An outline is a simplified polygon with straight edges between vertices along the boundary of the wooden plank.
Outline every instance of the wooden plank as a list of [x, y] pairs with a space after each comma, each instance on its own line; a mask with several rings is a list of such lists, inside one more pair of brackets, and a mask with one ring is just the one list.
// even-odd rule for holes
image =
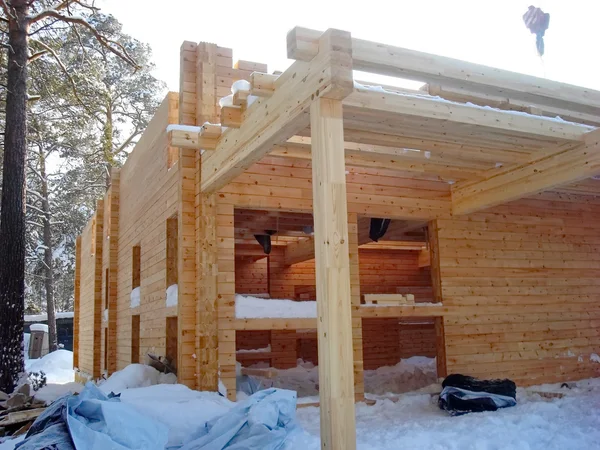
[[[342, 79], [337, 71], [333, 69], [333, 64], [338, 56], [339, 41], [343, 41], [343, 36], [332, 30], [321, 39], [325, 50], [310, 63], [296, 62], [277, 80], [282, 82], [271, 97], [262, 101], [257, 101], [249, 108], [239, 129], [229, 129], [220, 140], [216, 150], [203, 164], [202, 171], [202, 192], [213, 192], [224, 186], [269, 152], [273, 145], [281, 143], [308, 126], [308, 108], [317, 97], [338, 97], [342, 98], [351, 92], [352, 78]], [[348, 55], [343, 63], [351, 67], [350, 57]]]
[[464, 312], [456, 311], [452, 312], [452, 308], [436, 305], [420, 306], [418, 303], [414, 305], [386, 306], [370, 306], [366, 305], [360, 307], [360, 315], [364, 318], [406, 317], [434, 317], [443, 316], [452, 313], [457, 314], [455, 315], [466, 314]]
[[[577, 111], [598, 113], [600, 106], [600, 92], [593, 90], [550, 80], [444, 57], [359, 39], [352, 38], [352, 52], [353, 68], [357, 70], [463, 89], [473, 92], [517, 99], [534, 104], [563, 107]], [[288, 58], [306, 61], [311, 60], [319, 50], [318, 39], [322, 32], [299, 27], [288, 34]]]
[[464, 214], [504, 203], [563, 185], [578, 181], [600, 173], [600, 129], [585, 135], [584, 143], [573, 148], [557, 152], [526, 164], [497, 173], [488, 179], [473, 183], [457, 184], [452, 187], [452, 203], [453, 213], [457, 215]]
[[172, 130], [167, 133], [169, 145], [176, 147], [187, 149], [195, 149], [212, 150], [216, 149], [218, 142], [217, 138], [201, 136], [201, 130], [199, 127], [198, 130]]
[[311, 107], [311, 124], [312, 146], [315, 259], [318, 319], [317, 323], [319, 360], [319, 389], [322, 448], [341, 449], [356, 449], [356, 437], [354, 403], [354, 380], [349, 249], [345, 177], [342, 104], [339, 100], [319, 99]]

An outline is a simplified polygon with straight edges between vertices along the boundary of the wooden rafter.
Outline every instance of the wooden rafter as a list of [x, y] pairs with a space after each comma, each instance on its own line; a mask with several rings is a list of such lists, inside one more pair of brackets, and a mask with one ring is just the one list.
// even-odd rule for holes
[[464, 214], [501, 204], [560, 186], [576, 182], [600, 173], [600, 130], [596, 130], [586, 135], [583, 143], [572, 148], [560, 151], [517, 167], [505, 170], [495, 174], [489, 178], [475, 183], [456, 184], [452, 190], [452, 205], [454, 214]]

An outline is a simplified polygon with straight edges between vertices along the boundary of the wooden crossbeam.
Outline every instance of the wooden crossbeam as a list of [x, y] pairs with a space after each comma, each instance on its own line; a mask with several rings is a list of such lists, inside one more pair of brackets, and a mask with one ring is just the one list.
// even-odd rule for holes
[[495, 129], [512, 133], [521, 133], [563, 140], [580, 140], [582, 136], [594, 128], [584, 125], [565, 122], [539, 116], [519, 114], [507, 111], [485, 108], [441, 100], [427, 96], [387, 93], [356, 87], [355, 92], [344, 100], [344, 106], [348, 106], [397, 114], [405, 116], [415, 116], [441, 120], [463, 124], [479, 126]]
[[250, 91], [251, 95], [254, 95], [260, 97], [270, 97], [274, 93], [275, 89], [275, 83], [279, 76], [275, 75], [257, 72], [253, 72], [250, 78], [251, 89]]
[[295, 242], [288, 244], [285, 249], [285, 255], [284, 257], [285, 265], [290, 265], [309, 260], [315, 257], [314, 237], [308, 237], [308, 238], [299, 240]]
[[[564, 108], [600, 116], [600, 92], [589, 89], [545, 79], [481, 65], [364, 40], [352, 38], [353, 69], [362, 71], [413, 80], [466, 90], [472, 92], [494, 95], [521, 100], [530, 103]], [[309, 60], [320, 50], [318, 40], [321, 32], [296, 26], [288, 35], [288, 59]]]
[[260, 104], [260, 108], [249, 108], [239, 129], [229, 129], [220, 140], [214, 153], [207, 158], [203, 158], [202, 171], [202, 192], [213, 192], [224, 186], [270, 151], [273, 145], [280, 144], [309, 125], [308, 109], [315, 99], [320, 97], [331, 98], [343, 98], [352, 91], [352, 79], [340, 78], [339, 72], [332, 69], [332, 61], [336, 60], [339, 49], [338, 42], [340, 38], [333, 29], [321, 37], [322, 51], [310, 62], [297, 61], [283, 74], [278, 78], [279, 83], [273, 95]]
[[196, 131], [178, 130], [172, 130], [167, 133], [168, 135], [169, 146], [187, 149], [197, 149], [212, 150], [216, 149], [218, 140], [214, 138], [200, 137], [200, 130]]
[[237, 106], [225, 106], [221, 108], [221, 125], [227, 127], [240, 128], [242, 121], [242, 109]]
[[589, 133], [584, 138], [584, 142], [572, 148], [560, 151], [520, 166], [500, 172], [489, 178], [475, 183], [458, 183], [452, 187], [452, 204], [453, 214], [465, 214], [528, 196], [560, 186], [576, 182], [600, 173], [600, 129]]

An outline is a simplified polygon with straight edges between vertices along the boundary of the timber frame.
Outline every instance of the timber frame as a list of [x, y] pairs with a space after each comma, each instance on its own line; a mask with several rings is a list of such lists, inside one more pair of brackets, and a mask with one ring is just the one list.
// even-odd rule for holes
[[[556, 252], [595, 252], [600, 244], [600, 229], [595, 225], [578, 225], [577, 221], [593, 220], [600, 202], [600, 156], [600, 92], [355, 38], [348, 32], [332, 29], [322, 32], [296, 27], [287, 36], [288, 58], [296, 60], [283, 74], [269, 74], [264, 64], [241, 61], [232, 66], [232, 51], [214, 44], [185, 42], [182, 47], [178, 116], [166, 130], [170, 152], [178, 152], [179, 191], [176, 210], [179, 218], [178, 379], [192, 388], [216, 391], [219, 379], [227, 386], [229, 398], [235, 398], [236, 331], [318, 329], [322, 448], [355, 449], [354, 401], [363, 399], [362, 318], [435, 317], [439, 340], [438, 374], [451, 370], [520, 376], [525, 370], [544, 372], [543, 362], [560, 357], [537, 341], [563, 338], [586, 354], [599, 347], [598, 333], [558, 335], [568, 325], [554, 326], [560, 320], [586, 321], [592, 329], [600, 322], [597, 302], [585, 311], [577, 308], [600, 292], [600, 288], [577, 285], [576, 276], [591, 280], [599, 275], [600, 261], [581, 265], [582, 257], [562, 257]], [[317, 319], [244, 319], [235, 317], [235, 249], [242, 240], [233, 220], [239, 209], [274, 211], [278, 214], [313, 213], [314, 237], [289, 241], [285, 250], [285, 264], [294, 264], [315, 258]], [[361, 306], [358, 266], [358, 248], [368, 244], [359, 231], [363, 217], [383, 217], [407, 222], [403, 232], [427, 222], [434, 295], [439, 304], [431, 306]], [[354, 70], [425, 82], [421, 91], [375, 86], [354, 80]], [[522, 313], [512, 312], [520, 299], [541, 294], [540, 281], [555, 288], [556, 304], [569, 301], [570, 287], [577, 298], [566, 316], [536, 297]], [[360, 182], [369, 175], [398, 176], [387, 191]], [[479, 257], [495, 263], [480, 269], [486, 278], [476, 279], [472, 273]], [[237, 79], [249, 82], [235, 87], [232, 101], [219, 104]], [[271, 176], [251, 169], [261, 164], [279, 167]], [[588, 365], [573, 369], [579, 374], [598, 373]], [[518, 369], [506, 364], [524, 357], [528, 362]], [[460, 343], [466, 333], [473, 340], [468, 351]], [[534, 343], [526, 342], [528, 331], [541, 333]], [[545, 208], [559, 211], [554, 219], [542, 213]], [[109, 327], [117, 327], [109, 307]], [[386, 245], [410, 247], [410, 243], [392, 242]], [[498, 333], [497, 340], [486, 340], [490, 333]], [[110, 334], [110, 343], [118, 338], [118, 331]], [[500, 359], [489, 351], [505, 352]], [[506, 232], [499, 220], [511, 224]], [[496, 371], [483, 366], [494, 363]], [[538, 239], [537, 247], [526, 243]]]

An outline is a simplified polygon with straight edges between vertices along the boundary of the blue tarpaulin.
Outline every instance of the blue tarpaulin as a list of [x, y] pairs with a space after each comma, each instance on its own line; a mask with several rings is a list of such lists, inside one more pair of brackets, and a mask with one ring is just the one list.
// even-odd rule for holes
[[296, 402], [297, 395], [295, 391], [279, 389], [268, 389], [257, 392], [238, 404], [225, 414], [208, 422], [198, 430], [188, 443], [179, 450], [276, 450], [282, 448], [285, 441], [289, 434], [296, 426], [295, 422]]
[[[168, 439], [169, 430], [166, 426], [144, 415], [129, 405], [122, 403], [118, 397], [106, 396], [92, 383], [88, 383], [80, 395], [65, 395], [56, 401], [34, 422], [24, 441], [16, 445], [15, 449], [24, 450], [56, 449], [65, 450], [143, 450], [165, 449]], [[290, 432], [295, 429], [296, 392], [278, 389], [267, 389], [256, 393], [239, 403], [226, 413], [205, 423], [198, 423], [198, 429], [179, 450], [276, 450], [282, 448]]]
[[54, 402], [33, 424], [24, 441], [16, 445], [15, 449], [24, 450], [56, 449], [65, 450], [77, 449], [96, 450], [155, 450], [164, 449], [168, 439], [168, 431], [167, 427], [143, 415], [130, 406], [120, 402], [118, 397], [109, 398], [92, 383], [88, 383], [80, 395], [66, 395]]

